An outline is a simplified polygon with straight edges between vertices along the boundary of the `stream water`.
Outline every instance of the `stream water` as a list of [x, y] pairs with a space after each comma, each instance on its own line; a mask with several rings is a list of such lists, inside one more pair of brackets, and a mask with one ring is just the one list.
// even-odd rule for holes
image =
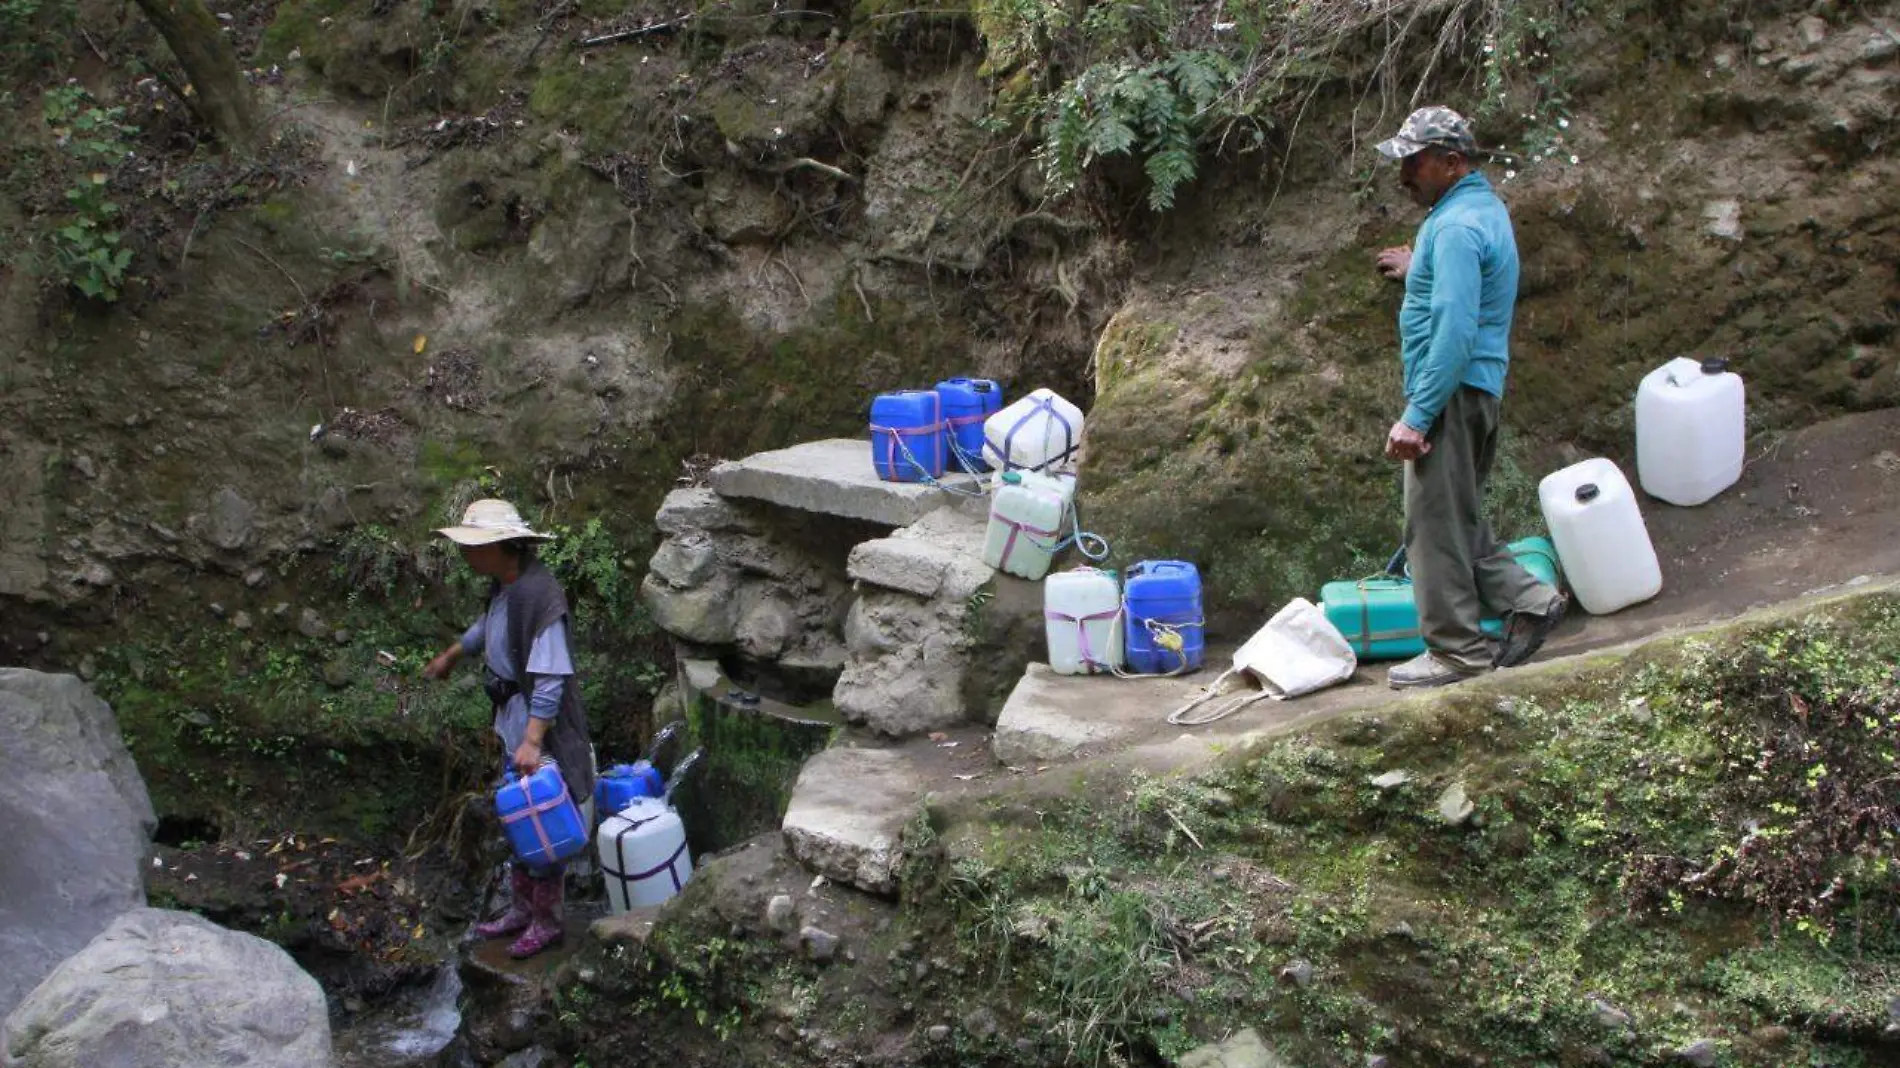
[[333, 1039], [336, 1068], [472, 1068], [472, 1062], [455, 1041], [462, 1021], [458, 1002], [464, 987], [454, 961], [443, 963], [430, 983], [416, 985], [354, 1017], [334, 1030]]

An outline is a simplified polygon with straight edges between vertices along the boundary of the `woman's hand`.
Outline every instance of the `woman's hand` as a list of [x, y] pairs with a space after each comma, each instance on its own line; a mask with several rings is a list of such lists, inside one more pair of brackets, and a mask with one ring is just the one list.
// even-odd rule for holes
[[542, 749], [540, 744], [532, 739], [525, 739], [513, 754], [513, 761], [517, 774], [524, 779], [531, 776], [539, 769], [542, 758]]
[[446, 677], [459, 660], [462, 654], [461, 645], [459, 641], [428, 662], [422, 672], [424, 679], [439, 680]]

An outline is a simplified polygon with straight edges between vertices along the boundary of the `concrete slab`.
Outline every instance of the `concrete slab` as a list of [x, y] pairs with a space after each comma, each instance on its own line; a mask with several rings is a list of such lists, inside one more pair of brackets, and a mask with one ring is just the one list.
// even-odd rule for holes
[[857, 581], [929, 599], [940, 595], [959, 602], [983, 587], [995, 574], [981, 559], [987, 527], [986, 520], [954, 508], [940, 508], [887, 538], [862, 543], [853, 548], [847, 563], [847, 576]]
[[818, 754], [805, 763], [795, 786], [781, 827], [789, 850], [808, 869], [874, 894], [888, 895], [896, 893], [901, 831], [917, 812], [928, 785], [925, 775], [901, 753], [890, 749], [832, 748]]
[[1003, 764], [1018, 767], [1069, 759], [1087, 751], [1098, 751], [1178, 729], [1167, 726], [1166, 715], [1195, 695], [1199, 687], [1213, 680], [1217, 672], [1205, 669], [1195, 674], [1153, 679], [1120, 679], [1113, 676], [1066, 676], [1055, 673], [1047, 664], [1032, 662], [1007, 699], [997, 721], [993, 741], [994, 754]]
[[[717, 493], [725, 497], [755, 499], [807, 512], [873, 522], [895, 527], [907, 526], [947, 503], [954, 503], [954, 497], [931, 485], [882, 482], [876, 477], [869, 440], [826, 439], [719, 464], [708, 474], [708, 482]], [[979, 483], [969, 475], [946, 475], [944, 484], [973, 490]]]

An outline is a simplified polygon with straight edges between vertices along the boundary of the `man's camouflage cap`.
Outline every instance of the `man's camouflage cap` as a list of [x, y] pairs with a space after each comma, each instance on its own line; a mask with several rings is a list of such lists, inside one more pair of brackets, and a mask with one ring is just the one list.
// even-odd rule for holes
[[1470, 121], [1452, 109], [1441, 106], [1428, 106], [1418, 109], [1408, 116], [1395, 136], [1378, 144], [1376, 149], [1387, 158], [1398, 160], [1408, 157], [1428, 147], [1440, 147], [1471, 155], [1478, 150]]

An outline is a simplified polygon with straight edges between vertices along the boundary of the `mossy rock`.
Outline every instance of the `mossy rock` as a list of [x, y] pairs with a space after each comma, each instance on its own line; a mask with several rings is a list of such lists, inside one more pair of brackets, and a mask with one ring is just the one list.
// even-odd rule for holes
[[701, 451], [732, 458], [822, 437], [861, 435], [871, 398], [880, 391], [924, 386], [966, 371], [970, 339], [963, 324], [930, 315], [927, 302], [907, 300], [897, 295], [860, 298], [847, 280], [831, 293], [811, 295], [825, 313], [808, 317], [806, 324], [783, 334], [760, 330], [746, 324], [729, 304], [713, 303], [687, 304], [666, 323], [673, 339], [672, 360], [688, 373], [667, 422], [690, 430]]
[[1335, 354], [1335, 361], [1308, 360], [1284, 335], [1255, 326], [1252, 338], [1208, 368], [1196, 362], [1216, 345], [1197, 322], [1180, 323], [1184, 311], [1143, 304], [1124, 309], [1112, 322], [1097, 353], [1099, 393], [1088, 418], [1088, 446], [1082, 480], [1084, 512], [1091, 526], [1111, 539], [1118, 567], [1149, 558], [1188, 559], [1201, 566], [1211, 613], [1255, 615], [1296, 595], [1314, 597], [1325, 580], [1372, 568], [1389, 555], [1402, 527], [1397, 500], [1398, 470], [1377, 453], [1399, 383], [1395, 357], [1373, 351]]
[[639, 71], [637, 62], [628, 54], [608, 52], [591, 56], [585, 65], [566, 59], [554, 63], [535, 80], [527, 98], [530, 112], [537, 118], [578, 133], [589, 151], [610, 151], [621, 143], [630, 118], [646, 94], [639, 92], [636, 85], [649, 82], [649, 75]]

